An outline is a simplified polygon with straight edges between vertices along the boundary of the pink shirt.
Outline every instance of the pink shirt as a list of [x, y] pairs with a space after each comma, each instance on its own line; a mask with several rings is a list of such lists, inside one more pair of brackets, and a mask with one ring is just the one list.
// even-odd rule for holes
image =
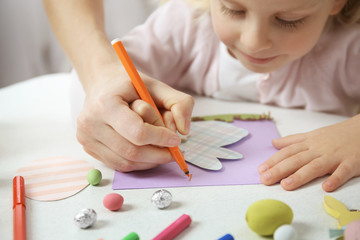
[[212, 27], [210, 16], [190, 6], [182, 0], [171, 0], [152, 14], [144, 24], [135, 28], [121, 40], [124, 44], [136, 67], [141, 71], [178, 89], [189, 90], [198, 94], [235, 100], [242, 99], [285, 107], [298, 108], [340, 114], [350, 116], [354, 115], [359, 111], [360, 101], [360, 24], [342, 28], [335, 32], [325, 32], [315, 47], [305, 56], [286, 65], [276, 71], [266, 74], [253, 73], [243, 67], [241, 63], [230, 56], [221, 44]]

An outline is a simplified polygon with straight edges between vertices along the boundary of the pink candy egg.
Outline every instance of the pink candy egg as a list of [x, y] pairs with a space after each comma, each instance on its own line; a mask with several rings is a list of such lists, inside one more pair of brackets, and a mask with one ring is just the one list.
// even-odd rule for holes
[[347, 240], [356, 240], [360, 238], [360, 220], [356, 220], [348, 224], [345, 229], [344, 234], [344, 238]]
[[124, 198], [119, 194], [115, 193], [111, 193], [107, 195], [106, 195], [103, 200], [103, 205], [108, 209], [112, 211], [114, 211], [118, 210], [122, 207], [124, 200]]

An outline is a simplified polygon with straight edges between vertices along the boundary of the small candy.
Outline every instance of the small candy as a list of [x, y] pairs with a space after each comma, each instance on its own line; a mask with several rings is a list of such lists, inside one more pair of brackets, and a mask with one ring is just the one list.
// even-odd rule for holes
[[360, 238], [360, 220], [356, 220], [349, 223], [346, 227], [344, 231], [344, 239], [349, 240], [356, 240]]
[[140, 239], [137, 233], [133, 232], [130, 233], [121, 240], [139, 240]]
[[89, 183], [90, 184], [94, 186], [98, 184], [99, 184], [102, 179], [102, 175], [100, 171], [97, 169], [92, 169], [88, 172], [87, 177], [87, 179]]
[[162, 189], [157, 191], [152, 195], [151, 201], [157, 208], [162, 209], [166, 208], [170, 205], [172, 200], [172, 196], [170, 192], [164, 189]]
[[118, 210], [122, 207], [124, 200], [124, 198], [119, 194], [115, 193], [111, 193], [107, 195], [106, 195], [103, 200], [103, 205], [108, 209], [112, 211], [114, 211]]
[[279, 227], [275, 230], [274, 236], [274, 240], [296, 240], [297, 238], [297, 233], [293, 226], [285, 224]]
[[273, 235], [276, 229], [281, 226], [285, 224], [291, 224], [293, 217], [293, 213], [290, 207], [286, 204], [280, 201], [272, 199], [266, 199], [255, 202], [248, 209], [246, 215], [246, 220], [248, 225], [253, 231], [262, 236], [269, 236]]
[[82, 209], [79, 213], [75, 215], [74, 220], [76, 225], [77, 225], [81, 228], [85, 229], [90, 227], [96, 222], [97, 216], [96, 212], [92, 209], [84, 208], [86, 209]]
[[227, 234], [218, 239], [219, 240], [234, 240], [233, 236], [231, 234]]

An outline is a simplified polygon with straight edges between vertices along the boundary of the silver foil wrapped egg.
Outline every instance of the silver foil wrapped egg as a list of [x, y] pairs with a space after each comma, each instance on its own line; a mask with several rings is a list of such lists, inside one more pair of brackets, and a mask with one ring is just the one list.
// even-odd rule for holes
[[87, 228], [91, 227], [96, 221], [97, 217], [97, 215], [95, 211], [92, 209], [86, 208], [81, 210], [75, 215], [74, 220], [75, 224], [79, 227], [84, 229]]
[[166, 208], [171, 204], [172, 200], [172, 196], [170, 192], [164, 189], [162, 189], [157, 191], [152, 195], [151, 201], [157, 208], [162, 209]]

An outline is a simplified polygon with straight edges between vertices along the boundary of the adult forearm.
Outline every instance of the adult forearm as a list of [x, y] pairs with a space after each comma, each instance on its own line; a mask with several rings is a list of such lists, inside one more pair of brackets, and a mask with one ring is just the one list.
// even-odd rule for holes
[[92, 70], [97, 68], [104, 64], [106, 64], [116, 60], [116, 56], [107, 37], [105, 32], [103, 4], [101, 0], [62, 0], [61, 2], [53, 0], [43, 0], [44, 5], [51, 25], [55, 34], [63, 49], [73, 65], [76, 69], [85, 88], [91, 84], [90, 79], [85, 76], [91, 74]]

